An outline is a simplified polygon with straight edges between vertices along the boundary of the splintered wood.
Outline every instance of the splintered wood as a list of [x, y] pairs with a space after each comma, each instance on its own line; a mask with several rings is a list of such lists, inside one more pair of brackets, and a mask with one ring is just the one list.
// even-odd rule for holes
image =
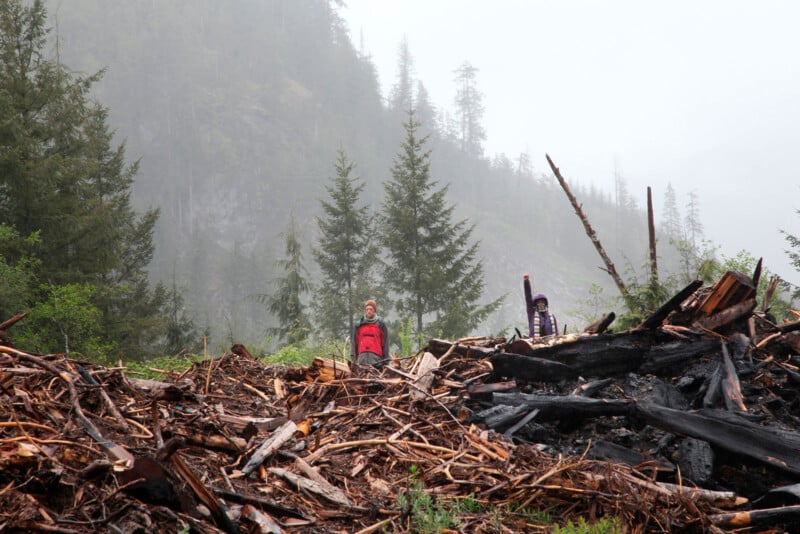
[[439, 532], [547, 532], [555, 525], [614, 516], [626, 532], [706, 532], [793, 524], [800, 502], [796, 405], [800, 405], [800, 362], [795, 355], [799, 325], [776, 325], [750, 307], [755, 298], [742, 276], [732, 276], [708, 290], [692, 283], [631, 332], [608, 331], [613, 316], [588, 332], [539, 340], [471, 337], [456, 341], [430, 340], [424, 351], [379, 370], [321, 357], [307, 367], [289, 368], [257, 359], [238, 343], [221, 356], [197, 362], [181, 374], [165, 372], [159, 381], [130, 376], [124, 367], [109, 368], [56, 355], [28, 354], [0, 339], [0, 532], [204, 532], [433, 532], [424, 519], [432, 515], [449, 517]]
[[[515, 445], [499, 435], [465, 423], [466, 385], [490, 371], [487, 362], [452, 353], [438, 368], [430, 356], [380, 373], [373, 369], [336, 370], [319, 359], [312, 367], [295, 369], [269, 365], [250, 356], [230, 353], [198, 363], [183, 375], [167, 374], [162, 382], [129, 378], [123, 369], [109, 369], [57, 355], [32, 355], [0, 346], [3, 420], [0, 424], [0, 505], [0, 530], [68, 532], [176, 532], [186, 528], [200, 532], [350, 532], [377, 526], [384, 531], [414, 531], [414, 513], [408, 506], [410, 491], [425, 491], [444, 507], [468, 499], [475, 510], [460, 516], [465, 530], [491, 533], [499, 516], [508, 530], [521, 531], [532, 526], [533, 516], [518, 511], [527, 508], [561, 513], [565, 519], [587, 513], [616, 515], [631, 521], [677, 517], [684, 525], [702, 524], [704, 514], [677, 491], [639, 492], [638, 499], [623, 498], [620, 488], [648, 478], [630, 469], [587, 459], [551, 456], [530, 445]], [[120, 416], [128, 427], [139, 431], [122, 432]], [[156, 434], [163, 437], [165, 444], [157, 447]], [[499, 340], [483, 340], [490, 346]]]

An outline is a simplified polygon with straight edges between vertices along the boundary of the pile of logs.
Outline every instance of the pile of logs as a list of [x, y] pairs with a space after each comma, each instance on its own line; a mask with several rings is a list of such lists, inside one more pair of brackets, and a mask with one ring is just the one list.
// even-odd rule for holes
[[616, 517], [625, 529], [638, 532], [716, 532], [765, 525], [791, 530], [800, 512], [798, 386], [796, 323], [777, 326], [756, 310], [749, 280], [733, 274], [711, 288], [688, 287], [634, 330], [610, 333], [608, 317], [584, 333], [541, 341], [474, 338], [455, 341], [433, 340], [417, 355], [378, 370], [320, 357], [308, 367], [290, 368], [259, 360], [239, 344], [217, 357], [203, 359], [181, 374], [164, 371], [158, 381], [134, 376], [123, 365], [107, 367], [54, 354], [31, 354], [14, 348], [6, 331], [13, 323], [0, 326], [0, 532], [196, 532], [421, 532], [425, 510], [455, 517], [447, 532], [543, 531], [570, 520]]
[[696, 491], [730, 491], [737, 496], [739, 511], [714, 514], [712, 523], [720, 527], [777, 527], [794, 531], [800, 517], [800, 422], [799, 321], [775, 325], [768, 313], [756, 311], [755, 288], [758, 281], [731, 271], [710, 288], [694, 281], [635, 329], [618, 333], [605, 332], [614, 319], [597, 322], [588, 333], [539, 339], [517, 339], [478, 354], [478, 349], [434, 339], [428, 345], [434, 355], [448, 351], [490, 360], [493, 373], [479, 384], [468, 385], [470, 421], [503, 434], [510, 442], [543, 444], [551, 454], [576, 455], [628, 465], [640, 472], [645, 465], [652, 481], [689, 486]]

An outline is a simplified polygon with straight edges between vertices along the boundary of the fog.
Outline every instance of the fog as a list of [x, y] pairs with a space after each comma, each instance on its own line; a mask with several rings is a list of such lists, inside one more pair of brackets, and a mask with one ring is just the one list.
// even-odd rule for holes
[[800, 276], [788, 261], [783, 230], [800, 235], [800, 170], [800, 58], [800, 35], [796, 30], [800, 4], [788, 1], [725, 1], [650, 3], [634, 1], [599, 2], [585, 1], [555, 2], [516, 0], [435, 0], [349, 0], [341, 12], [350, 27], [353, 42], [373, 58], [386, 95], [395, 78], [399, 43], [405, 38], [414, 60], [415, 76], [424, 83], [435, 105], [452, 109], [455, 92], [453, 71], [466, 60], [478, 69], [478, 87], [484, 95], [487, 156], [502, 152], [513, 158], [528, 151], [537, 171], [550, 173], [544, 155], [548, 152], [568, 180], [613, 191], [616, 173], [624, 177], [640, 206], [646, 205], [646, 186], [652, 186], [657, 217], [667, 183], [674, 187], [682, 213], [691, 191], [697, 193], [705, 238], [721, 247], [721, 255], [732, 256], [742, 249], [764, 260], [767, 269], [798, 285]]

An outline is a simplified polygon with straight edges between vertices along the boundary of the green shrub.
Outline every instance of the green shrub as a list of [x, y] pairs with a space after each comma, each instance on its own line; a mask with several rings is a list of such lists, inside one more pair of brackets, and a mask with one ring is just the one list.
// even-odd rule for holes
[[408, 516], [411, 530], [417, 534], [438, 533], [442, 529], [457, 529], [460, 524], [459, 515], [463, 514], [466, 510], [459, 501], [441, 502], [437, 501], [423, 489], [422, 482], [418, 477], [417, 466], [411, 466], [406, 491], [398, 494], [396, 503], [398, 508], [406, 512]]
[[572, 521], [568, 521], [563, 527], [555, 526], [552, 534], [621, 534], [622, 530], [619, 518], [603, 518], [592, 524], [588, 524], [582, 516], [575, 525]]
[[289, 366], [303, 366], [310, 365], [316, 357], [335, 359], [338, 361], [345, 361], [349, 359], [350, 345], [339, 340], [331, 339], [323, 339], [317, 340], [311, 339], [307, 339], [298, 342], [286, 345], [280, 348], [275, 352], [265, 357], [265, 362], [273, 364], [281, 364]]

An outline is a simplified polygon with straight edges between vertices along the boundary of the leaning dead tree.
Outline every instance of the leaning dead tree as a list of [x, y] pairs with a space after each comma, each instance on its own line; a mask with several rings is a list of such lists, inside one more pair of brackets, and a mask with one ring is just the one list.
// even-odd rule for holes
[[657, 287], [659, 278], [658, 275], [655, 231], [654, 214], [652, 198], [652, 190], [649, 185], [647, 188], [647, 208], [648, 230], [650, 261], [650, 272], [651, 270], [650, 282], [652, 287]]
[[626, 302], [630, 300], [630, 295], [623, 281], [617, 272], [614, 264], [605, 251], [596, 234], [576, 198], [558, 169], [553, 162], [549, 155], [546, 154], [546, 158], [558, 181], [571, 203], [576, 213], [582, 222], [587, 234], [604, 262], [606, 267], [606, 271], [613, 279]]

